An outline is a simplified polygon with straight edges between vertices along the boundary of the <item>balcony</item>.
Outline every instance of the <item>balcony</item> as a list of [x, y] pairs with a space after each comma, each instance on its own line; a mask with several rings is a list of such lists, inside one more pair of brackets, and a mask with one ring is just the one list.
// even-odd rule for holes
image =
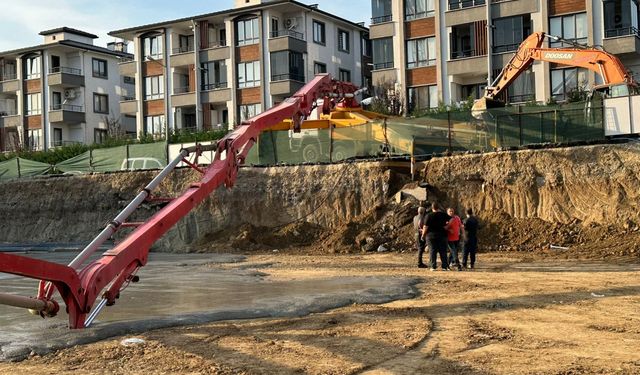
[[449, 75], [472, 76], [486, 74], [488, 68], [486, 55], [479, 55], [476, 50], [465, 50], [461, 51], [451, 51], [451, 59], [447, 63], [447, 67]]
[[200, 54], [200, 61], [204, 62], [209, 61], [225, 60], [230, 58], [231, 54], [231, 49], [223, 43], [224, 44], [214, 43], [209, 46], [209, 48], [201, 51]]
[[304, 34], [290, 30], [279, 30], [281, 31], [272, 32], [271, 37], [268, 42], [270, 52], [273, 52], [289, 50], [303, 53], [307, 53], [307, 44], [304, 38]]
[[605, 37], [603, 40], [603, 47], [607, 52], [618, 55], [619, 54], [640, 54], [640, 32], [634, 27], [626, 27], [628, 28], [609, 29], [605, 31]]
[[182, 46], [172, 50], [172, 54], [170, 56], [170, 62], [172, 66], [183, 66], [193, 64], [195, 64], [195, 58], [194, 53], [193, 55], [194, 50], [193, 46]]
[[128, 58], [122, 58], [119, 63], [119, 69], [120, 75], [125, 76], [134, 77], [137, 70], [137, 65], [135, 60]]
[[85, 122], [85, 112], [82, 106], [66, 104], [55, 104], [50, 107], [49, 114], [49, 118], [50, 122], [54, 123], [61, 122], [69, 124], [75, 124]]
[[217, 83], [209, 84], [202, 85], [202, 91], [201, 98], [203, 103], [225, 103], [231, 100], [231, 91], [228, 87], [228, 84], [225, 82], [221, 82]]
[[289, 96], [293, 94], [297, 91], [304, 86], [304, 77], [296, 74], [281, 74], [272, 76], [270, 86], [271, 95], [278, 96]]
[[[449, 10], [445, 12], [445, 25], [449, 27], [452, 26], [466, 24], [482, 20], [486, 20], [486, 8], [481, 5], [485, 5], [485, 0], [465, 0], [459, 1], [449, 0]], [[495, 14], [494, 17], [498, 17]]]
[[137, 113], [138, 109], [138, 103], [135, 97], [131, 96], [122, 96], [120, 102], [120, 109], [121, 113], [126, 114], [133, 114]]
[[196, 95], [195, 91], [188, 87], [175, 87], [173, 93], [171, 97], [171, 107], [178, 107], [191, 106], [196, 104]]
[[80, 69], [67, 67], [56, 67], [50, 69], [49, 73], [47, 78], [49, 86], [80, 87], [85, 85], [85, 79]]
[[379, 70], [390, 69], [394, 68], [394, 62], [392, 61], [388, 62], [376, 63], [373, 64], [373, 70]]
[[0, 111], [0, 127], [6, 128], [15, 127], [22, 125], [22, 116], [17, 114], [16, 110], [10, 110], [8, 111]]
[[10, 93], [19, 91], [20, 87], [20, 83], [18, 79], [16, 74], [6, 74], [1, 76], [0, 77], [0, 93]]
[[390, 37], [392, 37], [395, 35], [395, 24], [392, 22], [387, 22], [383, 23], [373, 24], [370, 27], [370, 40]]

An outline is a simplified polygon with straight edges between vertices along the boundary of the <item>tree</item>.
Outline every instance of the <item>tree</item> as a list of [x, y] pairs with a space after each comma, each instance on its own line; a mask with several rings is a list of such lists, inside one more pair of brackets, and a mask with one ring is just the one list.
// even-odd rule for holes
[[371, 111], [387, 115], [392, 115], [396, 116], [401, 115], [405, 112], [405, 101], [404, 96], [400, 89], [396, 81], [387, 80], [385, 81], [380, 81], [374, 86], [373, 91], [374, 95], [372, 100], [371, 107]]

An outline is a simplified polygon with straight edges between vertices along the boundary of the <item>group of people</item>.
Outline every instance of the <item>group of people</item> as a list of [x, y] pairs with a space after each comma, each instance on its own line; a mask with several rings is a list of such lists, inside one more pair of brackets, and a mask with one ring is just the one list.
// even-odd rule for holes
[[[473, 269], [475, 265], [478, 242], [477, 233], [480, 224], [470, 208], [466, 210], [466, 217], [463, 221], [455, 212], [454, 208], [448, 208], [446, 214], [437, 202], [433, 202], [431, 206], [431, 213], [424, 207], [419, 207], [418, 214], [414, 217], [413, 224], [416, 231], [416, 241], [418, 249], [418, 268], [429, 268], [434, 272], [437, 268], [437, 257], [440, 256], [442, 270], [447, 271], [454, 267], [458, 270], [465, 268]], [[423, 262], [423, 254], [428, 245], [430, 263], [427, 267]], [[459, 254], [461, 248], [463, 248], [462, 263], [460, 263]]]

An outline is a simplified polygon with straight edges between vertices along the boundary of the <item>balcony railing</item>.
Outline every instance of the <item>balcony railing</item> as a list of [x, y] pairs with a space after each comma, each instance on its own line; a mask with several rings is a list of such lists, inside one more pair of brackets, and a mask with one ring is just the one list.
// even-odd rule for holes
[[466, 8], [475, 6], [484, 5], [486, 2], [486, 0], [448, 0], [449, 10], [453, 10]]
[[125, 56], [120, 58], [119, 63], [122, 64], [135, 61], [135, 58], [132, 56]]
[[290, 30], [276, 30], [278, 31], [273, 31], [270, 33], [270, 37], [273, 38], [287, 36], [297, 39], [302, 40], [304, 40], [304, 34], [296, 31]]
[[609, 38], [616, 37], [632, 35], [640, 37], [640, 33], [636, 27], [630, 26], [632, 27], [619, 28], [609, 29], [605, 30], [605, 38]]
[[413, 13], [409, 13], [405, 14], [405, 20], [408, 21], [424, 18], [429, 17], [431, 17], [435, 16], [435, 11], [431, 11], [417, 12]]
[[135, 101], [136, 99], [136, 97], [132, 95], [125, 95], [121, 96], [121, 102], [130, 101]]
[[466, 49], [468, 50], [452, 51], [451, 52], [451, 60], [466, 58], [472, 57], [481, 56], [477, 50], [473, 49]]
[[0, 117], [16, 116], [17, 114], [17, 110], [15, 109], [3, 109], [5, 110], [0, 110]]
[[517, 43], [493, 46], [493, 53], [501, 53], [510, 52], [518, 50], [519, 47], [522, 42]]
[[29, 116], [40, 115], [42, 114], [42, 110], [40, 109], [27, 109], [26, 111], [26, 115]]
[[275, 74], [271, 76], [271, 81], [275, 81], [292, 80], [303, 82], [305, 81], [305, 78], [303, 74], [287, 73], [283, 74]]
[[84, 110], [83, 106], [78, 105], [64, 104], [53, 104], [49, 107], [51, 111], [55, 111], [60, 110], [74, 112], [84, 112]]
[[2, 75], [0, 75], [0, 82], [8, 81], [17, 79], [17, 74], [15, 73], [6, 73]]
[[228, 87], [228, 83], [226, 82], [218, 82], [214, 83], [204, 84], [202, 86], [202, 91], [207, 91], [219, 89], [224, 89]]
[[508, 101], [511, 103], [520, 103], [527, 102], [531, 101], [535, 99], [535, 95], [533, 94], [523, 94], [521, 95], [512, 95], [508, 96]]
[[172, 50], [172, 54], [174, 55], [179, 54], [193, 52], [194, 50], [194, 46], [190, 45], [192, 46], [181, 46]]
[[226, 40], [222, 40], [224, 41], [218, 41], [210, 42], [208, 45], [208, 49], [213, 48], [226, 47], [227, 45]]
[[54, 67], [49, 70], [49, 74], [62, 73], [81, 76], [83, 74], [82, 73], [81, 69], [66, 67]]
[[53, 140], [52, 143], [52, 147], [62, 147], [66, 146], [79, 145], [83, 143], [81, 142], [76, 141], [60, 140]]
[[195, 91], [190, 88], [191, 87], [175, 87], [173, 92], [175, 96], [176, 95], [179, 94], [183, 94], [193, 92]]
[[389, 69], [394, 67], [394, 63], [392, 60], [391, 62], [375, 63], [373, 65], [373, 69], [376, 70], [385, 69]]
[[371, 20], [371, 24], [377, 24], [381, 23], [388, 22], [392, 21], [392, 16], [390, 13], [389, 15], [386, 15], [375, 17], [374, 16]]

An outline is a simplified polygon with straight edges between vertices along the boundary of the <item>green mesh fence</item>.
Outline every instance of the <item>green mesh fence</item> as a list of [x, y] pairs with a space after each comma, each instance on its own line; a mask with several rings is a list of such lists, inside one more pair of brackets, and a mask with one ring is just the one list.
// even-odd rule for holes
[[17, 178], [30, 177], [46, 174], [52, 167], [48, 164], [29, 160], [21, 158], [14, 158], [0, 163], [0, 181], [3, 181]]

